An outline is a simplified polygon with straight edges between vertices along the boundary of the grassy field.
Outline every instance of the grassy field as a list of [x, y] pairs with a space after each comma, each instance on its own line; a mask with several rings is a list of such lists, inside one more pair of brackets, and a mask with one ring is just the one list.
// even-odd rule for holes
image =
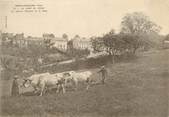
[[[109, 74], [105, 85], [96, 85], [90, 88], [89, 91], [85, 91], [83, 86], [77, 91], [69, 91], [65, 94], [59, 93], [61, 94], [49, 93], [42, 97], [34, 96], [30, 96], [10, 97], [10, 81], [1, 81], [1, 87], [2, 91], [1, 96], [1, 116], [23, 117], [27, 117], [31, 116], [36, 117], [91, 117], [152, 117], [168, 117], [168, 96], [169, 92], [168, 88], [169, 80], [168, 82], [169, 74], [169, 50], [162, 50], [158, 51], [151, 51], [139, 54], [138, 55], [138, 59], [129, 62], [116, 64], [108, 66]], [[99, 79], [98, 74], [94, 74], [95, 79]], [[90, 69], [95, 73], [98, 69]]]

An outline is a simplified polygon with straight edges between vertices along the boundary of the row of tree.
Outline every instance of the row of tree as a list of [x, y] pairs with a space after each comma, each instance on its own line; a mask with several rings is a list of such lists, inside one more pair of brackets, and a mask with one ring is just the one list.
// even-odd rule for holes
[[151, 42], [150, 37], [151, 39], [152, 35], [158, 35], [161, 29], [162, 28], [155, 23], [150, 20], [148, 16], [145, 15], [141, 12], [133, 12], [135, 13], [130, 13], [125, 15], [122, 19], [121, 24], [121, 29], [119, 33], [115, 33], [114, 29], [100, 37], [92, 37], [91, 39], [93, 48], [95, 52], [102, 51], [107, 51], [114, 61], [114, 56], [118, 54], [128, 53], [133, 54], [135, 54], [138, 49], [141, 48], [147, 49], [150, 45], [151, 47]]

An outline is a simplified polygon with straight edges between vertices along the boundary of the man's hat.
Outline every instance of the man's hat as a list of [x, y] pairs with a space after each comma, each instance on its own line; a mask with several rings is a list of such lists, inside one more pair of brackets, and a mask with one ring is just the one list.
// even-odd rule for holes
[[101, 68], [105, 68], [104, 64], [102, 67], [101, 65]]
[[15, 74], [14, 79], [18, 79], [18, 76], [16, 75]]

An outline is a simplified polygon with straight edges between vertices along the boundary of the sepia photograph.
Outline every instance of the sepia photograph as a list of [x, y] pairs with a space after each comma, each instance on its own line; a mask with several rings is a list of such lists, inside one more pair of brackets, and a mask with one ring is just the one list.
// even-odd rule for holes
[[169, 0], [0, 0], [0, 117], [169, 117]]

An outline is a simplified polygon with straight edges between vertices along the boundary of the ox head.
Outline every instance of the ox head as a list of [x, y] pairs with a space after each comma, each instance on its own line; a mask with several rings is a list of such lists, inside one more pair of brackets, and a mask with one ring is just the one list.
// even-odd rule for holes
[[70, 71], [66, 73], [70, 75], [68, 76], [72, 76], [77, 72], [74, 71]]
[[75, 71], [67, 71], [69, 72], [65, 72], [64, 75], [66, 77], [68, 77], [72, 79], [73, 81], [73, 76], [75, 73]]
[[66, 77], [70, 77], [72, 75], [68, 72], [66, 72], [62, 74], [64, 75], [62, 76]]
[[32, 81], [29, 79], [24, 79], [23, 86], [26, 88], [30, 87]]

